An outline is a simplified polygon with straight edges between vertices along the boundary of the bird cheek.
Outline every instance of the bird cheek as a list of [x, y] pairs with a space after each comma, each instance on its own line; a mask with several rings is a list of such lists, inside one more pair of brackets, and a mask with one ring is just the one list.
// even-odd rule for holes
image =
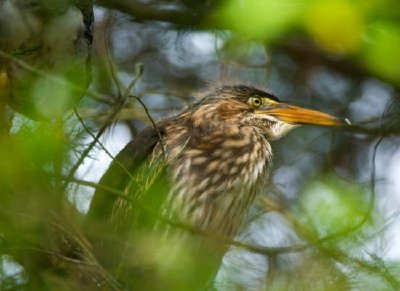
[[218, 105], [217, 112], [221, 120], [225, 120], [240, 117], [240, 114], [248, 107], [236, 101], [231, 101], [229, 102], [222, 102]]

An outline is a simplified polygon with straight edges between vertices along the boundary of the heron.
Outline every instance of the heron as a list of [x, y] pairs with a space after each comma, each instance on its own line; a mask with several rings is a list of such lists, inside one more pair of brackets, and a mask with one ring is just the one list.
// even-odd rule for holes
[[[126, 270], [125, 279], [132, 281], [132, 286], [145, 290], [198, 290], [215, 275], [229, 246], [227, 240], [235, 238], [241, 229], [250, 207], [262, 191], [266, 183], [273, 156], [271, 142], [280, 138], [293, 129], [304, 124], [330, 126], [344, 126], [350, 122], [319, 111], [304, 108], [282, 102], [274, 94], [246, 85], [225, 85], [210, 90], [204, 97], [176, 116], [164, 119], [144, 130], [121, 150], [99, 182], [99, 186], [95, 192], [86, 220], [87, 229], [94, 246], [94, 250], [103, 262], [120, 275]], [[190, 261], [183, 268], [175, 267], [182, 261]], [[120, 195], [111, 194], [111, 189], [120, 191]], [[175, 281], [168, 279], [175, 275]]]

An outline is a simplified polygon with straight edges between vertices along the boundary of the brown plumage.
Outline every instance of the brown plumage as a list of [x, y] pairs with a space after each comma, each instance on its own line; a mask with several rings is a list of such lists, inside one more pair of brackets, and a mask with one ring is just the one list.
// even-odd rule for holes
[[[157, 125], [157, 129], [150, 127], [145, 130], [122, 150], [99, 183], [124, 192], [124, 197], [115, 196], [100, 188], [96, 192], [88, 215], [87, 224], [97, 252], [104, 262], [112, 268], [129, 270], [123, 281], [131, 280], [131, 286], [152, 289], [176, 289], [175, 285], [169, 281], [170, 271], [157, 272], [157, 265], [164, 264], [169, 251], [149, 263], [140, 261], [138, 254], [141, 250], [140, 241], [150, 233], [157, 236], [156, 252], [170, 243], [181, 248], [176, 256], [188, 256], [195, 267], [192, 271], [188, 266], [177, 278], [183, 289], [197, 289], [216, 273], [227, 247], [219, 238], [232, 239], [240, 230], [247, 211], [265, 184], [272, 157], [271, 147], [269, 141], [277, 139], [299, 124], [342, 125], [343, 121], [323, 113], [289, 105], [281, 102], [273, 95], [252, 87], [240, 86], [223, 86], [215, 90], [181, 114], [161, 121]], [[169, 262], [164, 269], [171, 270], [184, 259], [180, 258]], [[187, 226], [189, 230], [170, 225], [170, 221]], [[111, 248], [121, 249], [110, 254], [104, 254]], [[128, 246], [120, 243], [122, 239], [133, 243]], [[193, 234], [193, 229], [210, 235]], [[143, 275], [144, 269], [149, 278]]]

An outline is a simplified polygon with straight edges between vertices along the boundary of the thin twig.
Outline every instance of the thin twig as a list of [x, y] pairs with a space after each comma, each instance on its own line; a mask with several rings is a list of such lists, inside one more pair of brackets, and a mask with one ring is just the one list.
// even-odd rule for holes
[[135, 85], [142, 75], [144, 70], [144, 67], [142, 63], [139, 63], [135, 65], [135, 70], [134, 77], [132, 80], [125, 89], [123, 94], [128, 97], [130, 94]]
[[77, 85], [62, 78], [51, 75], [37, 68], [32, 66], [25, 62], [5, 52], [0, 49], [0, 58], [7, 60], [16, 64], [25, 70], [52, 81], [59, 84], [63, 86], [66, 86], [77, 92], [91, 96], [96, 99], [102, 99], [101, 94], [91, 90], [87, 90]]
[[74, 177], [70, 178], [64, 176], [60, 178], [62, 179], [68, 183], [72, 183], [93, 188], [96, 189], [101, 189], [106, 191], [113, 195], [117, 196], [123, 199], [128, 201], [133, 202], [130, 198], [121, 191], [98, 183], [85, 180], [76, 178]]
[[[91, 264], [95, 269], [98, 274], [111, 286], [113, 290], [119, 291], [123, 290], [124, 291], [128, 290], [107, 270], [100, 263], [95, 256], [92, 251], [91, 246], [87, 241], [85, 237], [77, 230], [73, 227], [67, 229], [63, 223], [59, 223], [53, 222], [52, 225], [57, 228], [62, 232], [66, 234], [68, 238], [72, 239], [79, 247], [82, 252], [83, 258], [88, 259]], [[56, 214], [55, 217], [59, 217]]]
[[[201, 230], [190, 225], [175, 221], [155, 213], [150, 208], [143, 205], [137, 205], [139, 207], [153, 215], [169, 225], [188, 231], [195, 234], [201, 235], [232, 246], [250, 251], [251, 252], [266, 255], [273, 255], [277, 254], [299, 252], [305, 250], [313, 245], [302, 244], [304, 245], [299, 245], [280, 247], [266, 247], [250, 244], [243, 242], [233, 240], [224, 236], [219, 236], [209, 232]], [[109, 192], [110, 194], [115, 195], [130, 202], [133, 202], [130, 198], [126, 196], [123, 192], [97, 183], [83, 180], [75, 178], [69, 179], [65, 176], [64, 179], [68, 179], [68, 182], [70, 182], [85, 186], [91, 187], [96, 189], [99, 188], [103, 189]], [[136, 200], [135, 202], [137, 204], [138, 204]]]
[[[118, 112], [123, 105], [123, 102], [119, 103], [121, 104], [117, 104], [116, 108], [114, 110], [110, 115], [108, 119], [102, 127], [101, 127], [96, 135], [93, 140], [83, 152], [76, 163], [73, 165], [69, 172], [68, 177], [71, 178], [74, 176], [77, 170], [82, 164], [90, 152], [96, 144], [107, 129], [110, 124], [114, 118], [118, 113]], [[68, 184], [66, 183], [63, 188], [65, 190]]]
[[372, 155], [371, 168], [372, 166], [371, 175], [371, 182], [370, 186], [371, 190], [371, 194], [368, 205], [367, 210], [364, 215], [360, 222], [353, 226], [342, 231], [337, 232], [326, 236], [320, 239], [321, 243], [332, 240], [332, 239], [336, 239], [340, 237], [346, 236], [352, 232], [357, 230], [361, 228], [370, 218], [375, 204], [375, 197], [376, 169], [376, 159], [377, 151], [385, 136], [383, 133], [385, 125], [383, 121], [386, 117], [393, 103], [389, 103], [386, 107], [381, 117], [381, 125], [380, 127], [382, 132], [379, 137], [374, 146]]
[[[127, 168], [117, 159], [113, 156], [103, 144], [99, 139], [98, 142], [99, 145], [110, 158], [114, 161], [132, 178], [131, 174]], [[95, 141], [96, 137], [90, 130], [86, 125], [82, 119], [79, 115], [76, 109], [77, 108], [74, 108], [74, 112], [78, 119], [81, 124], [85, 130]]]
[[147, 107], [140, 98], [140, 97], [133, 95], [132, 95], [127, 96], [136, 99], [141, 105], [145, 111], [147, 116], [149, 119], [153, 127], [156, 131], [158, 138], [159, 141], [161, 145], [161, 148], [164, 160], [166, 157], [166, 155], [163, 140], [162, 136], [156, 124], [149, 111]]
[[[124, 105], [130, 91], [134, 86], [140, 78], [143, 71], [142, 69], [136, 69], [136, 74], [133, 79], [130, 83], [126, 90], [123, 91], [125, 95], [118, 99], [118, 102], [116, 102], [114, 110], [112, 111], [104, 125], [100, 129], [97, 134], [89, 145], [84, 151], [78, 160], [73, 166], [70, 171], [68, 175], [69, 178], [72, 178], [77, 170], [83, 162], [93, 148], [99, 141], [100, 137], [102, 136]], [[64, 189], [66, 188], [67, 184], [65, 184]], [[140, 65], [136, 66], [142, 68]]]
[[25, 250], [42, 253], [47, 255], [56, 257], [66, 261], [71, 262], [77, 264], [89, 266], [93, 267], [96, 265], [90, 262], [72, 258], [63, 255], [59, 253], [50, 251], [36, 247], [24, 246], [13, 246], [11, 247], [5, 247], [1, 249], [6, 250]]
[[105, 56], [105, 61], [103, 57], [103, 59], [106, 65], [108, 70], [107, 69], [108, 76], [114, 83], [116, 87], [117, 91], [117, 97], [119, 98], [122, 96], [123, 88], [122, 82], [119, 80], [117, 70], [114, 62], [112, 58], [109, 46], [109, 36], [108, 31], [109, 33], [110, 20], [111, 18], [110, 13], [107, 13], [107, 17], [104, 18], [105, 20], [101, 22], [100, 30], [102, 32], [97, 34], [99, 39], [97, 43], [100, 45], [103, 50], [100, 56]]

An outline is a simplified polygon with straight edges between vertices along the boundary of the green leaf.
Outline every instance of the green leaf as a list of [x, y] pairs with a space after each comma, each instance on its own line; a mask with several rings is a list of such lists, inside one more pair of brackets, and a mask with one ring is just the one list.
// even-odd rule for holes
[[344, 231], [353, 227], [360, 223], [364, 218], [368, 209], [368, 198], [365, 197], [365, 189], [356, 185], [348, 183], [336, 177], [328, 177], [321, 179], [316, 179], [307, 186], [300, 200], [302, 210], [302, 214], [306, 215], [309, 221], [320, 235], [325, 235], [337, 232]]

